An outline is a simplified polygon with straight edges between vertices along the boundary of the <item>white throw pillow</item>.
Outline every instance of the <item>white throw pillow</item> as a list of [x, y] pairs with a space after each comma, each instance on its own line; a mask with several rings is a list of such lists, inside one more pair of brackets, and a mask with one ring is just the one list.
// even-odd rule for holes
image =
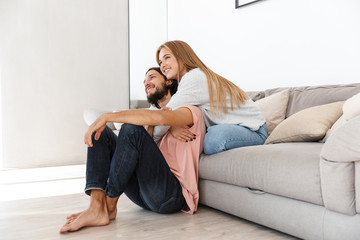
[[333, 125], [327, 132], [326, 135], [322, 141], [322, 142], [326, 142], [326, 141], [333, 132], [338, 128], [343, 125], [348, 121], [357, 116], [360, 115], [360, 93], [359, 93], [346, 100], [342, 108], [343, 112], [343, 114]]
[[343, 106], [343, 113], [346, 120], [347, 121], [359, 115], [360, 115], [360, 93], [359, 93], [346, 100]]

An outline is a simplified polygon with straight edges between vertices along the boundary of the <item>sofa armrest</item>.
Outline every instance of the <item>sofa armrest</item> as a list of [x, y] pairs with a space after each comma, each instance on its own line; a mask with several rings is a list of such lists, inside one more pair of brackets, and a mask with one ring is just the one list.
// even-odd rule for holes
[[334, 131], [330, 137], [327, 140], [324, 145], [320, 154], [321, 159], [334, 162], [353, 162], [360, 161], [360, 115], [350, 120], [346, 123]]
[[360, 188], [360, 173], [355, 171], [356, 165], [360, 164], [360, 117], [356, 117], [334, 131], [325, 143], [320, 154], [320, 168], [321, 188], [324, 206], [328, 209], [345, 214], [352, 215], [356, 214], [359, 207], [356, 204], [356, 199], [360, 202], [359, 196], [355, 196]]

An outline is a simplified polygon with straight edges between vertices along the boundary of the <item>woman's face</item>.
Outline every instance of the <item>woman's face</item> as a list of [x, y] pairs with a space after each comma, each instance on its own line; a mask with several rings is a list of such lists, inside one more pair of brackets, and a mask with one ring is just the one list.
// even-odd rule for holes
[[167, 78], [168, 79], [177, 79], [178, 77], [178, 73], [180, 73], [180, 79], [186, 72], [186, 70], [183, 64], [180, 64], [180, 67], [177, 60], [171, 51], [165, 48], [162, 48], [159, 53], [159, 64], [162, 72]]

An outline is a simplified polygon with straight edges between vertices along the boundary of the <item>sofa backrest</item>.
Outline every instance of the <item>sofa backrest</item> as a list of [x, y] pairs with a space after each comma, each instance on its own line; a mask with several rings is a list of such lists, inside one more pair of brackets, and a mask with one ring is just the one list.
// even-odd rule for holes
[[[360, 92], [360, 83], [353, 83], [351, 84], [325, 85], [315, 86], [293, 87], [289, 88], [290, 89], [290, 93], [287, 107], [286, 118], [297, 112], [306, 108], [330, 103], [334, 102], [347, 100], [347, 99]], [[282, 91], [288, 88], [274, 88], [272, 89], [268, 89], [264, 91], [252, 92], [248, 92], [249, 96], [255, 101], [281, 91]]]

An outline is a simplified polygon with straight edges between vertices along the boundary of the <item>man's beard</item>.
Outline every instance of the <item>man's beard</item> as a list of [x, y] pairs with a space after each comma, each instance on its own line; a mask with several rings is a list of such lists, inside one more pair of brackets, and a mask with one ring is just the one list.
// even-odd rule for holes
[[147, 98], [148, 102], [158, 108], [160, 108], [159, 104], [158, 106], [158, 101], [165, 97], [168, 93], [169, 89], [169, 86], [168, 86], [164, 83], [163, 82], [161, 90], [159, 87], [156, 87], [156, 90], [153, 94], [147, 95]]

